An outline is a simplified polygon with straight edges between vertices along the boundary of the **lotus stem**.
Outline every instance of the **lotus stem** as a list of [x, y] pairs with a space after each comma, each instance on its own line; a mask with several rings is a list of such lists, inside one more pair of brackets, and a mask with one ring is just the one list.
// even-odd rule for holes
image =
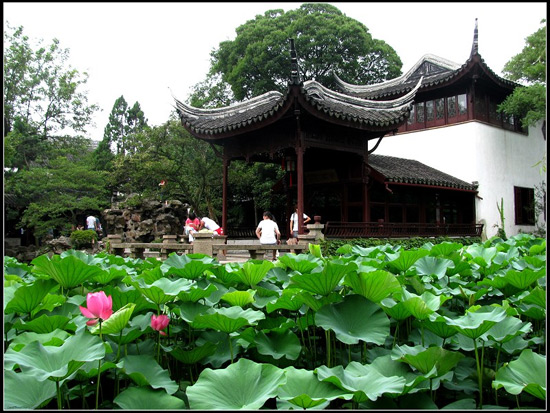
[[[95, 409], [98, 410], [99, 402], [100, 379], [101, 369], [101, 359], [99, 359], [98, 362], [98, 373], [96, 387]], [[103, 341], [101, 327], [102, 329], [102, 321], [103, 320], [99, 319], [99, 335], [101, 340]]]
[[476, 363], [476, 367], [478, 375], [479, 398], [479, 404], [478, 409], [482, 409], [483, 404], [482, 387], [482, 372], [479, 358], [476, 339], [474, 338], [473, 340], [474, 344], [474, 348]]
[[60, 388], [59, 381], [55, 381], [56, 385], [57, 401], [58, 410], [62, 410], [63, 408]]

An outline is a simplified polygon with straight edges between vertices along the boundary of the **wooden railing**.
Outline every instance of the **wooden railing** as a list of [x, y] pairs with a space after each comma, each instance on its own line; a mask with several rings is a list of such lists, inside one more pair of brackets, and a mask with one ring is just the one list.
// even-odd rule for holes
[[363, 222], [336, 222], [330, 221], [325, 224], [323, 233], [326, 238], [384, 238], [429, 237], [447, 236], [448, 237], [462, 237], [481, 236], [483, 228], [483, 224], [446, 224], [424, 223], [395, 223]]

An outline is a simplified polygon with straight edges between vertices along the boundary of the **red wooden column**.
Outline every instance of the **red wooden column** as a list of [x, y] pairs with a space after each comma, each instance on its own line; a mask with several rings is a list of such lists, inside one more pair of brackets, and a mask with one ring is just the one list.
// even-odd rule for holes
[[225, 155], [223, 158], [223, 173], [222, 196], [222, 227], [225, 235], [227, 235], [227, 209], [228, 187], [228, 170], [229, 160]]
[[303, 148], [300, 144], [296, 149], [297, 155], [297, 202], [298, 208], [297, 212], [298, 228], [298, 233], [299, 235], [304, 233], [302, 222], [302, 220], [304, 209], [304, 182], [303, 163], [303, 159], [304, 153]]

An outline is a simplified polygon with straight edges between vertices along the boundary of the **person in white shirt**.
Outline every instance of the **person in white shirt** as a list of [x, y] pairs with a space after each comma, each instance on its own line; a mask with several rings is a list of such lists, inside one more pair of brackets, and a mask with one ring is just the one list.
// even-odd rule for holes
[[219, 235], [223, 235], [223, 229], [213, 220], [207, 217], [203, 217], [201, 220], [200, 226], [199, 230], [205, 228], [210, 231], [213, 231], [214, 235], [214, 236]]
[[[281, 235], [277, 223], [273, 219], [273, 215], [268, 211], [263, 212], [263, 219], [258, 225], [256, 230], [256, 234], [261, 244], [268, 245], [278, 245], [280, 242], [280, 237]], [[275, 262], [276, 258], [277, 250], [273, 250], [273, 259]]]
[[[296, 205], [295, 210], [295, 212], [291, 215], [290, 222], [290, 226], [291, 234], [292, 232], [294, 238], [298, 238], [298, 231], [299, 233], [298, 224], [298, 208]], [[303, 224], [306, 224], [311, 221], [311, 218], [304, 213], [303, 214]]]

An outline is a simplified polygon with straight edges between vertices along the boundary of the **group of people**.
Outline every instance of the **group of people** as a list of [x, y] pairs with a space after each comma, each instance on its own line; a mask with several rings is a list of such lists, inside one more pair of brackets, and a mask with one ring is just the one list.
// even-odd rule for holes
[[[263, 214], [263, 219], [258, 225], [255, 232], [262, 245], [279, 245], [281, 242], [281, 233], [272, 213], [266, 210]], [[214, 236], [219, 235], [223, 235], [223, 228], [218, 225], [215, 221], [208, 217], [198, 218], [195, 213], [191, 212], [185, 222], [184, 229], [185, 234], [189, 236], [189, 243], [193, 243], [194, 239], [193, 235], [202, 230], [206, 229], [212, 232]], [[294, 238], [298, 238], [299, 231], [298, 208], [296, 205], [295, 212], [291, 215], [290, 222], [290, 232]], [[303, 224], [307, 224], [312, 219], [303, 212]], [[273, 249], [273, 261], [276, 257], [277, 251]]]
[[214, 237], [215, 236], [223, 235], [223, 228], [218, 225], [215, 221], [208, 217], [203, 217], [199, 219], [195, 213], [191, 212], [185, 222], [184, 228], [185, 234], [189, 236], [189, 243], [193, 243], [194, 239], [193, 233], [194, 234], [204, 229], [212, 232]]

